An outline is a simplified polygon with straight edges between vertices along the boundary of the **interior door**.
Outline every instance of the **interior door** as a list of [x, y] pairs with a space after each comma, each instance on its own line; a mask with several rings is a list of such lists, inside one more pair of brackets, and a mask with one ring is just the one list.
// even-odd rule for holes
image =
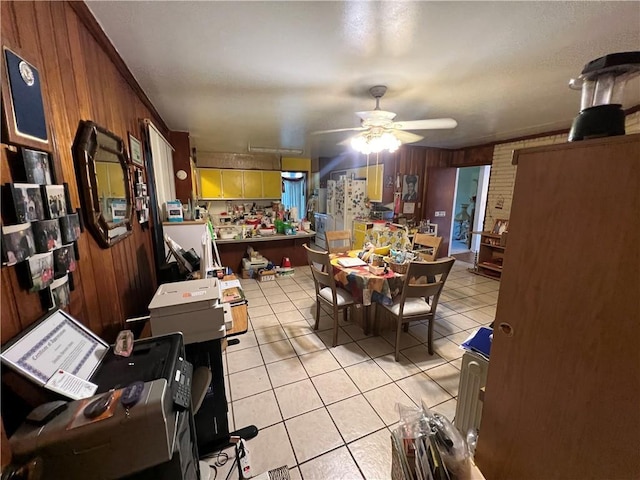
[[635, 141], [622, 137], [534, 149], [520, 153], [497, 309], [494, 337], [475, 461], [487, 479], [609, 479], [640, 478], [640, 348], [639, 255], [640, 231], [637, 214], [640, 209], [640, 136], [635, 134]]

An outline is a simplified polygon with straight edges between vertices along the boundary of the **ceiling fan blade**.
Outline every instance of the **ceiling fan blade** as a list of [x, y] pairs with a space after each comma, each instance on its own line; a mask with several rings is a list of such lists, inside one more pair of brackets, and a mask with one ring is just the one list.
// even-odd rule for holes
[[428, 119], [411, 121], [395, 122], [388, 127], [402, 130], [416, 130], [439, 129], [449, 129], [457, 127], [457, 121], [451, 118], [440, 118], [436, 119]]
[[391, 122], [395, 117], [397, 113], [387, 111], [379, 110], [373, 110], [371, 111], [367, 111], [355, 112], [357, 116], [363, 120], [367, 120], [374, 119], [380, 121]]
[[421, 140], [425, 137], [419, 135], [404, 131], [400, 130], [393, 130], [392, 132], [397, 139], [403, 144], [413, 143]]
[[354, 127], [352, 128], [335, 129], [327, 130], [323, 130], [311, 132], [311, 135], [316, 135], [323, 134], [340, 132], [349, 131], [361, 131], [366, 129], [363, 127]]

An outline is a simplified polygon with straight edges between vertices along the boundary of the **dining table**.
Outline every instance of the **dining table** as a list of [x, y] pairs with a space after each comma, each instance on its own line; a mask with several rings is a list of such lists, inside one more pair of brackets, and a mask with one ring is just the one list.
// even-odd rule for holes
[[382, 273], [375, 273], [370, 270], [369, 265], [355, 266], [348, 267], [340, 265], [340, 259], [347, 257], [355, 258], [361, 250], [356, 250], [341, 254], [330, 254], [330, 261], [333, 268], [333, 273], [336, 283], [351, 294], [355, 303], [363, 305], [365, 318], [364, 325], [365, 334], [368, 334], [369, 327], [370, 305], [375, 304], [392, 305], [395, 298], [401, 293], [405, 275], [397, 273], [388, 268]]

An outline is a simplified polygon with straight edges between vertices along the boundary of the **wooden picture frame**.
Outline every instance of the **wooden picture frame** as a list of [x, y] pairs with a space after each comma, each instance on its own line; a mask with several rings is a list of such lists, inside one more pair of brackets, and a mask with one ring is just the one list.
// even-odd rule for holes
[[142, 149], [142, 145], [140, 141], [130, 133], [128, 134], [129, 140], [130, 160], [132, 164], [142, 168], [144, 168], [144, 159]]
[[1, 57], [2, 67], [2, 79], [1, 90], [3, 110], [2, 115], [2, 124], [3, 142], [10, 144], [24, 146], [47, 151], [51, 150], [50, 129], [47, 121], [41, 77], [37, 67], [23, 56], [17, 49], [3, 45]]
[[507, 219], [496, 219], [491, 233], [495, 234], [500, 235], [506, 231], [508, 231], [508, 226], [509, 220]]

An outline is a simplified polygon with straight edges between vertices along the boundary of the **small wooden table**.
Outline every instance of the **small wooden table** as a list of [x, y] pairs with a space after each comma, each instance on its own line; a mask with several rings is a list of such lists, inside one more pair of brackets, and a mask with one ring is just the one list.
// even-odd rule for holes
[[[239, 335], [246, 333], [248, 329], [248, 313], [247, 304], [241, 304], [243, 305], [232, 306], [231, 310], [233, 321], [233, 327], [226, 332], [226, 338]], [[235, 274], [223, 276], [223, 281], [227, 281], [236, 280], [237, 278]]]

